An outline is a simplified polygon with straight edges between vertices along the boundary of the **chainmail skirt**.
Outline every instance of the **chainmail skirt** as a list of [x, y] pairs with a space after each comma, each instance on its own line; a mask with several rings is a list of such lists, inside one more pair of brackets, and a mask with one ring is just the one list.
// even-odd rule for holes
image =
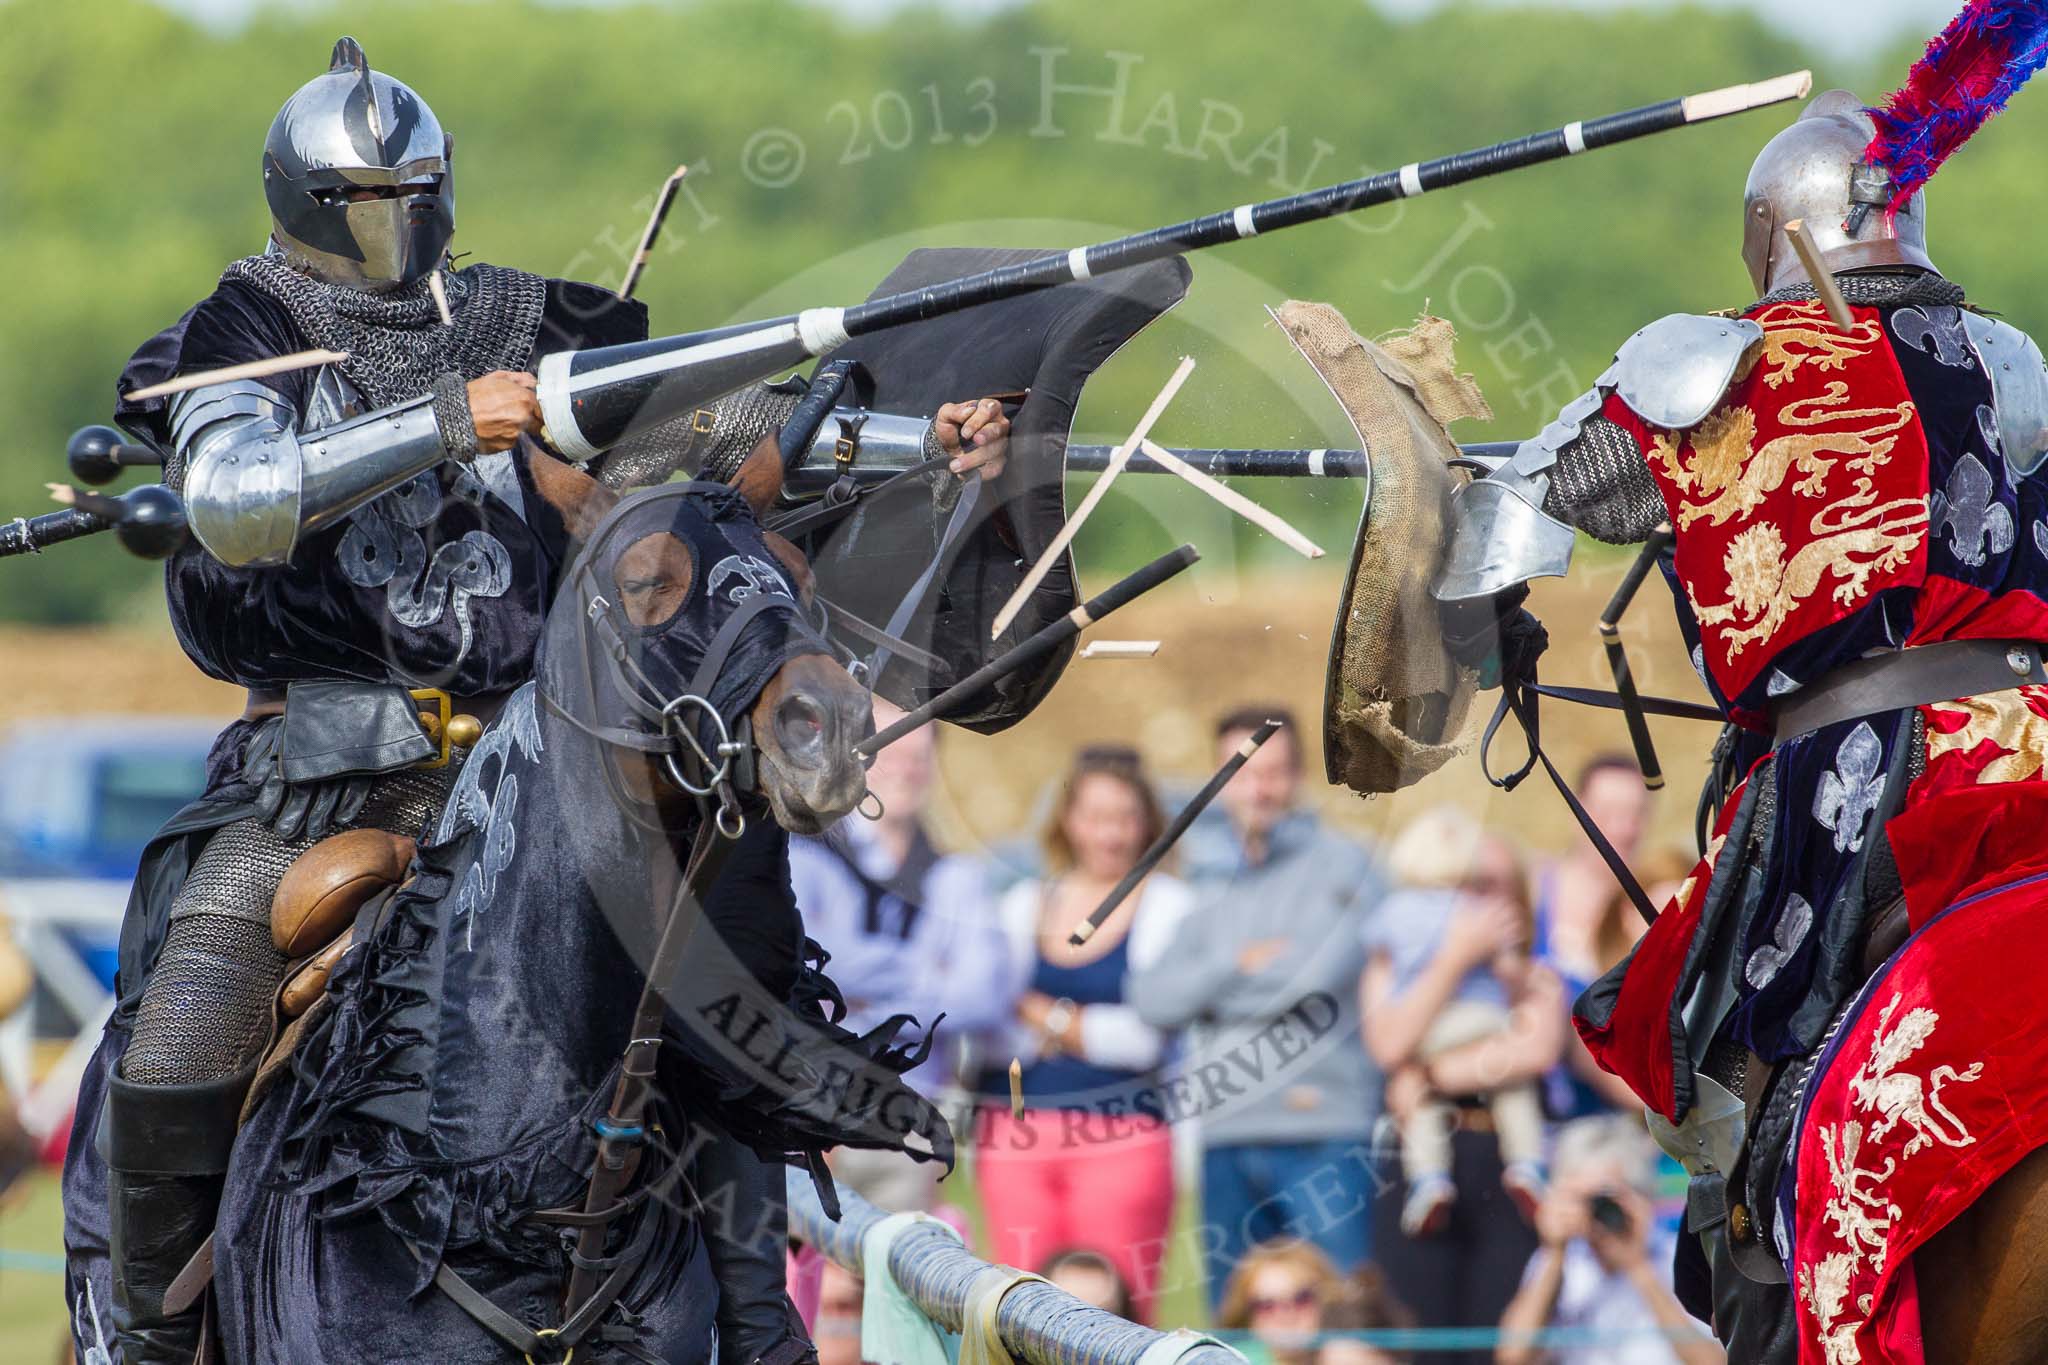
[[[173, 903], [164, 948], [147, 981], [120, 1072], [128, 1080], [143, 1085], [183, 1085], [222, 1079], [248, 1068], [268, 1040], [274, 998], [289, 960], [272, 943], [270, 904], [286, 869], [318, 840], [305, 837], [283, 839], [263, 820], [252, 818], [226, 825], [208, 842]], [[402, 769], [378, 778], [358, 816], [336, 829], [371, 827], [416, 838], [439, 813], [458, 769], [453, 763], [440, 769]]]

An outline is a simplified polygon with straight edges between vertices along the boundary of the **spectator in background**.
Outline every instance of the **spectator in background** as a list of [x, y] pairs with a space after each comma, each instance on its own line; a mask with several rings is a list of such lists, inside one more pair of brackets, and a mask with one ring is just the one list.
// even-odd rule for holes
[[1126, 980], [1164, 958], [1190, 905], [1187, 887], [1162, 871], [1149, 874], [1083, 946], [1070, 946], [1068, 939], [1164, 829], [1165, 818], [1134, 749], [1100, 745], [1081, 751], [1065, 779], [1042, 838], [1047, 880], [1024, 880], [1005, 894], [998, 911], [1010, 948], [1011, 977], [1001, 998], [1015, 1002], [1010, 1052], [1022, 1062], [1023, 1116], [1011, 1115], [1008, 1071], [992, 1067], [983, 1074], [985, 1105], [977, 1123], [976, 1173], [997, 1261], [1032, 1265], [1050, 1250], [1086, 1246], [1109, 1258], [1128, 1287], [1140, 1320], [1149, 1320], [1174, 1201], [1171, 1132], [1163, 1119], [1132, 1111], [1133, 1095], [1153, 1087], [1165, 1040], [1126, 1003]]
[[[1535, 884], [1536, 955], [1559, 973], [1568, 1003], [1601, 974], [1604, 953], [1613, 946], [1615, 923], [1606, 911], [1620, 886], [1589, 838], [1580, 830], [1569, 852], [1540, 866]], [[1649, 822], [1651, 795], [1634, 760], [1618, 753], [1593, 757], [1580, 771], [1573, 788], [1585, 810], [1626, 865], [1634, 866]], [[1546, 1077], [1546, 1109], [1559, 1120], [1610, 1112], [1627, 1092], [1615, 1079], [1599, 1071], [1574, 1037], [1563, 1064]], [[1607, 942], [1600, 942], [1606, 926]]]
[[1049, 1257], [1038, 1271], [1046, 1280], [1088, 1305], [1129, 1320], [1134, 1316], [1135, 1308], [1130, 1289], [1113, 1263], [1101, 1253], [1085, 1248], [1068, 1248]]
[[828, 1261], [824, 1264], [817, 1315], [810, 1326], [818, 1365], [862, 1365], [861, 1334], [864, 1285], [860, 1279], [836, 1264]]
[[1228, 1276], [1217, 1312], [1217, 1324], [1228, 1333], [1242, 1334], [1231, 1339], [1253, 1365], [1312, 1365], [1316, 1358], [1325, 1309], [1343, 1297], [1346, 1284], [1326, 1255], [1313, 1244], [1297, 1238], [1279, 1238], [1249, 1247]]
[[1379, 1102], [1377, 1074], [1358, 1042], [1356, 982], [1364, 960], [1360, 929], [1382, 895], [1382, 879], [1365, 848], [1321, 827], [1313, 814], [1298, 806], [1303, 758], [1298, 730], [1285, 708], [1260, 704], [1223, 715], [1215, 730], [1220, 763], [1269, 717], [1285, 726], [1247, 761], [1218, 798], [1227, 820], [1197, 826], [1182, 840], [1183, 864], [1198, 901], [1165, 958], [1133, 977], [1132, 999], [1142, 1017], [1158, 1028], [1188, 1030], [1174, 1083], [1197, 1117], [1202, 1144], [1203, 1245], [1213, 1305], [1220, 1301], [1223, 1276], [1249, 1246], [1281, 1235], [1308, 1239], [1347, 1274], [1367, 1262], [1370, 1252], [1371, 1136]]
[[[1452, 1174], [1451, 1136], [1457, 1118], [1449, 1102], [1407, 1075], [1462, 1047], [1492, 1038], [1505, 1046], [1516, 1008], [1542, 1007], [1558, 995], [1547, 973], [1531, 964], [1532, 917], [1524, 879], [1514, 855], [1463, 812], [1449, 806], [1434, 808], [1410, 822], [1389, 849], [1387, 869], [1401, 888], [1390, 895], [1369, 931], [1367, 983], [1378, 971], [1392, 978], [1383, 991], [1399, 1005], [1366, 1015], [1365, 1038], [1376, 1059], [1415, 1100], [1397, 1118], [1406, 1188], [1400, 1226], [1411, 1237], [1436, 1235], [1447, 1223], [1458, 1193]], [[1489, 1114], [1502, 1165], [1499, 1183], [1532, 1224], [1543, 1187], [1544, 1122], [1537, 1079], [1525, 1078], [1476, 1095]], [[1489, 949], [1491, 953], [1465, 966], [1463, 977], [1448, 977], [1474, 953]], [[1443, 982], [1421, 980], [1432, 965], [1446, 975]], [[1437, 985], [1449, 987], [1440, 1000]]]
[[1324, 1309], [1321, 1322], [1322, 1340], [1315, 1357], [1315, 1365], [1410, 1365], [1411, 1355], [1363, 1339], [1363, 1334], [1414, 1329], [1415, 1317], [1394, 1295], [1383, 1273], [1370, 1264], [1352, 1276], [1342, 1287], [1340, 1295]]
[[[1576, 1121], [1559, 1131], [1553, 1162], [1554, 1181], [1538, 1218], [1542, 1245], [1528, 1264], [1522, 1286], [1500, 1320], [1503, 1340], [1495, 1356], [1499, 1365], [1720, 1365], [1727, 1358], [1720, 1347], [1677, 1301], [1668, 1282], [1673, 1250], [1669, 1233], [1658, 1230], [1649, 1212], [1656, 1150], [1640, 1124], [1618, 1115]], [[1530, 1343], [1529, 1335], [1547, 1328], [1566, 1329], [1578, 1340], [1547, 1351]]]
[[[868, 772], [868, 785], [883, 807], [879, 819], [846, 818], [823, 836], [791, 839], [791, 883], [808, 933], [831, 954], [831, 972], [847, 998], [847, 1028], [864, 1032], [900, 1012], [929, 1027], [940, 1014], [947, 1016], [932, 1056], [909, 1079], [930, 1097], [952, 1081], [957, 1042], [1006, 1027], [1011, 1007], [1007, 948], [975, 859], [940, 852], [924, 824], [936, 767], [936, 727], [925, 727], [880, 751]], [[938, 1166], [894, 1153], [842, 1148], [830, 1158], [836, 1177], [889, 1212], [928, 1211], [937, 1201]], [[876, 725], [889, 724], [903, 713], [877, 697], [874, 703]]]
[[[1452, 1108], [1451, 1176], [1457, 1197], [1434, 1236], [1409, 1237], [1394, 1217], [1381, 1217], [1381, 1262], [1398, 1294], [1429, 1327], [1492, 1327], [1514, 1292], [1536, 1237], [1509, 1195], [1487, 1095], [1543, 1076], [1562, 1058], [1567, 1004], [1555, 973], [1535, 962], [1524, 971], [1509, 1030], [1422, 1060], [1422, 1047], [1434, 1021], [1472, 974], [1523, 939], [1528, 930], [1516, 903], [1527, 904], [1521, 863], [1508, 844], [1470, 824], [1444, 857], [1466, 856], [1458, 881], [1464, 892], [1447, 917], [1428, 903], [1391, 898], [1376, 932], [1359, 989], [1369, 1045], [1388, 1076], [1386, 1099], [1389, 1115], [1401, 1125], [1431, 1102], [1447, 1102]], [[1421, 1194], [1403, 1182], [1402, 1213]], [[1472, 1355], [1451, 1353], [1443, 1360], [1474, 1360]]]

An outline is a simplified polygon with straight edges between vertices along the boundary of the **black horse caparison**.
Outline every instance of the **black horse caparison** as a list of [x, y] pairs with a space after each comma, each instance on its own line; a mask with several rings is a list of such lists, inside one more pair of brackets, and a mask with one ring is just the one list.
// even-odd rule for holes
[[[719, 1247], [775, 1235], [780, 1166], [839, 1144], [909, 1148], [951, 1159], [945, 1121], [900, 1078], [921, 1056], [892, 1042], [900, 1020], [859, 1038], [836, 1026], [838, 998], [789, 900], [786, 831], [814, 832], [852, 809], [866, 789], [854, 744], [870, 730], [866, 694], [833, 659], [807, 619], [808, 569], [792, 548], [759, 529], [761, 493], [696, 483], [651, 489], [620, 501], [563, 465], [543, 488], [586, 541], [551, 614], [534, 682], [517, 691], [472, 750], [404, 888], [356, 928], [357, 943], [334, 968], [324, 1006], [280, 1079], [254, 1104], [239, 1135], [215, 1237], [214, 1301], [221, 1352], [229, 1362], [517, 1361], [521, 1356], [435, 1279], [442, 1267], [542, 1339], [561, 1322], [576, 1227], [547, 1211], [580, 1210], [654, 944], [672, 903], [696, 918], [667, 994], [669, 1010], [627, 1215], [611, 1222], [593, 1279], [626, 1265], [620, 1293], [576, 1350], [576, 1360], [704, 1361], [714, 1356]], [[736, 768], [756, 768], [745, 828], [701, 898], [676, 897], [684, 856], [711, 808], [683, 792], [658, 754], [663, 731], [691, 727], [706, 751], [745, 722], [753, 735]], [[79, 1266], [74, 1271], [103, 1306], [111, 1293], [104, 1262]], [[98, 1182], [72, 1174], [71, 1197], [86, 1204]], [[708, 651], [718, 657], [717, 677], [699, 676]], [[99, 1346], [80, 1312], [81, 1345]]]

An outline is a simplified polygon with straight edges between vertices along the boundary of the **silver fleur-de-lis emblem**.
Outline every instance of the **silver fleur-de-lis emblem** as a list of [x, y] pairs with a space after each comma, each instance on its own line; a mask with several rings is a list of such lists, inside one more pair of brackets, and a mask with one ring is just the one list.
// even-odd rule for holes
[[1931, 520], [1936, 530], [1949, 532], [1952, 553], [1963, 565], [1982, 566], [1990, 554], [2003, 554], [2014, 545], [2015, 530], [2012, 512], [1994, 498], [1994, 484], [1988, 469], [1974, 455], [1965, 455], [1954, 465], [1945, 490], [1937, 492], [1930, 501]]
[[1824, 827], [1833, 831], [1833, 847], [1840, 852], [1861, 851], [1865, 823], [1880, 801], [1885, 781], [1879, 772], [1883, 747], [1872, 727], [1866, 721], [1856, 725], [1838, 748], [1834, 770], [1822, 775], [1815, 798], [1814, 817]]
[[1970, 344], [1960, 308], [1952, 305], [1921, 305], [1897, 309], [1890, 320], [1893, 333], [1902, 343], [1933, 356], [1942, 365], [1963, 368], [1973, 368], [1977, 360]]
[[1792, 677], [1781, 668], [1774, 668], [1767, 681], [1766, 690], [1767, 697], [1774, 698], [1790, 694], [1801, 686], [1800, 682]]
[[2048, 523], [2037, 519], [2032, 525], [2032, 537], [2036, 548], [2044, 557], [2048, 557]]
[[1745, 965], [1744, 976], [1751, 988], [1761, 990], [1776, 977], [1790, 958], [1804, 942], [1812, 926], [1814, 915], [1810, 903], [1796, 893], [1789, 897], [1772, 930], [1772, 940], [1754, 949]]

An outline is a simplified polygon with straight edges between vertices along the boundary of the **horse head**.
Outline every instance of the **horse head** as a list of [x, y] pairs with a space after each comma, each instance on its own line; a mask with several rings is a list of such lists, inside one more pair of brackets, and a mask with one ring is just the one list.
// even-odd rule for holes
[[535, 485], [584, 546], [563, 580], [541, 655], [541, 686], [550, 708], [628, 757], [618, 770], [634, 797], [665, 808], [753, 774], [753, 785], [781, 826], [796, 833], [817, 833], [854, 808], [865, 794], [865, 767], [852, 747], [872, 732], [868, 694], [837, 661], [813, 619], [812, 572], [797, 547], [761, 527], [758, 518], [780, 487], [781, 461], [771, 442], [762, 444], [731, 485], [669, 484], [620, 496], [564, 463], [535, 460]]

